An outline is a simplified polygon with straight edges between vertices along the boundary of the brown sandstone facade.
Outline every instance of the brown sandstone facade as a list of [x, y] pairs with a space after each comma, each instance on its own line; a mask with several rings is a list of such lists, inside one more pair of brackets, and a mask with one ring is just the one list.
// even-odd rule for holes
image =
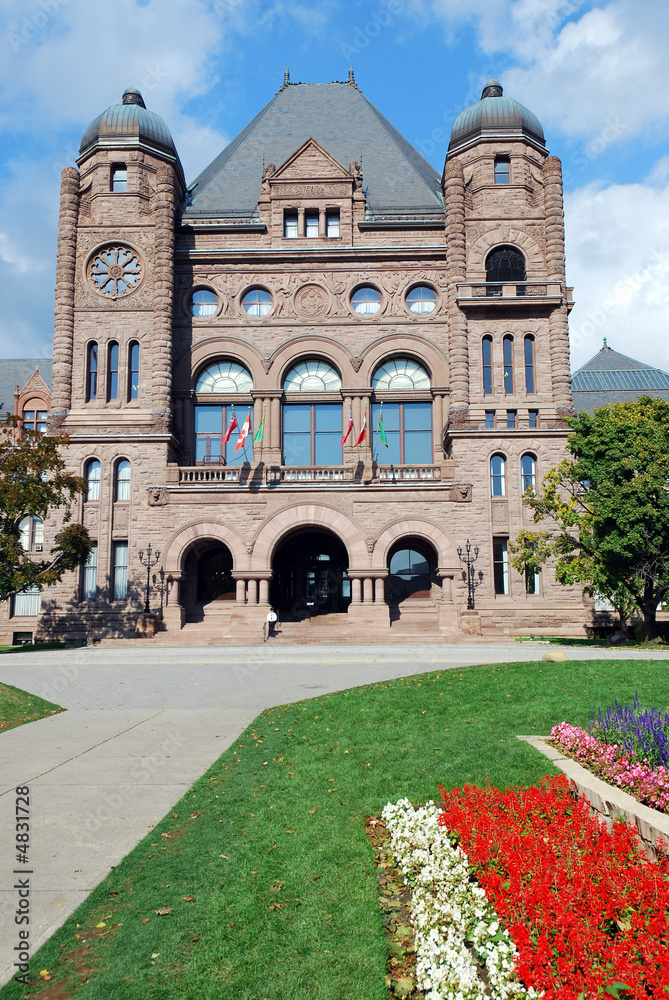
[[[41, 635], [82, 636], [133, 635], [144, 604], [147, 573], [138, 556], [151, 544], [168, 581], [164, 621], [168, 636], [257, 642], [271, 602], [299, 636], [317, 624], [321, 639], [453, 638], [467, 634], [582, 633], [587, 614], [580, 589], [561, 588], [547, 569], [533, 585], [504, 562], [504, 543], [533, 522], [522, 502], [521, 460], [530, 455], [537, 482], [563, 455], [571, 404], [560, 162], [549, 155], [535, 126], [482, 124], [452, 139], [442, 179], [437, 178], [421, 204], [397, 206], [408, 180], [391, 175], [365, 183], [383, 149], [363, 151], [363, 167], [337, 158], [335, 144], [309, 130], [275, 167], [270, 140], [254, 182], [259, 192], [252, 211], [231, 208], [222, 187], [217, 209], [198, 193], [214, 190], [244, 144], [263, 143], [259, 125], [188, 194], [174, 147], [146, 126], [143, 104], [131, 91], [130, 101], [109, 110], [83, 146], [78, 169], [65, 169], [62, 183], [51, 426], [70, 435], [69, 460], [74, 471], [99, 481], [77, 512], [97, 542], [96, 566], [44, 592], [36, 628]], [[317, 453], [318, 420], [339, 411], [342, 437], [354, 419], [339, 461], [290, 462], [289, 420], [305, 420], [302, 439]], [[240, 428], [248, 412], [263, 440], [247, 444], [242, 465], [219, 458], [217, 436], [198, 432], [198, 421], [229, 420], [233, 407]], [[317, 92], [298, 88], [330, 87], [319, 99], [364, 101], [352, 79], [345, 84], [284, 86], [277, 96], [300, 122], [300, 103]], [[404, 461], [389, 463], [377, 421], [381, 402], [390, 423], [399, 415]], [[469, 539], [477, 546], [475, 610], [470, 610], [458, 550]], [[523, 276], [491, 271], [491, 255], [500, 248], [515, 248], [526, 262]], [[338, 381], [295, 389], [289, 374], [307, 360]], [[414, 456], [410, 422], [428, 413], [432, 446]], [[381, 367], [391, 361], [420, 374], [412, 384], [379, 382]], [[237, 386], [203, 377], [213, 366], [232, 363], [245, 373]], [[406, 171], [425, 177], [430, 169], [406, 143]], [[354, 294], [371, 288], [376, 311], [358, 311]], [[430, 308], [416, 312], [408, 295], [422, 288]], [[269, 309], [247, 305], [254, 292], [265, 294]], [[2, 626], [7, 635], [18, 630], [16, 615]], [[493, 455], [503, 458], [501, 487], [498, 466], [490, 472]], [[139, 114], [139, 125], [123, 117], [128, 107]], [[100, 269], [113, 276], [118, 278], [101, 287]], [[196, 305], [196, 292], [206, 292], [206, 308]], [[366, 418], [367, 438], [354, 445]], [[123, 558], [127, 563], [127, 589], [123, 595]], [[160, 603], [152, 586], [151, 608]]]

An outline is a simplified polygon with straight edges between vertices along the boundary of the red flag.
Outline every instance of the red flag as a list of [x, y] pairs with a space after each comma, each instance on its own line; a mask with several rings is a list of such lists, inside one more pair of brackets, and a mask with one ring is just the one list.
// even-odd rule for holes
[[365, 412], [361, 430], [353, 446], [357, 446], [360, 444], [366, 439], [367, 431], [367, 414], [365, 410]]
[[235, 453], [244, 447], [246, 439], [251, 430], [251, 416], [250, 409], [240, 431], [238, 439], [235, 448]]
[[351, 433], [353, 429], [353, 423], [352, 410], [349, 413], [349, 419], [348, 426], [340, 442], [340, 445], [343, 445], [346, 441]]
[[230, 422], [226, 433], [222, 440], [226, 444], [230, 439], [233, 430], [237, 429], [238, 425], [235, 414], [233, 410]]

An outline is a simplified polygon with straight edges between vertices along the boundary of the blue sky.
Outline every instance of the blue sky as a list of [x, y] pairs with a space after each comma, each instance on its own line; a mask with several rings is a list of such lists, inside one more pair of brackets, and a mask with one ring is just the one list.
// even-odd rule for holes
[[576, 306], [571, 317], [572, 367], [577, 368], [600, 348], [603, 336], [619, 351], [669, 370], [669, 129], [669, 88], [666, 84], [666, 45], [669, 34], [669, 6], [658, 0], [615, 0], [598, 4], [568, 0], [314, 0], [310, 3], [272, 0], [117, 0], [103, 12], [82, 0], [0, 0], [0, 357], [37, 357], [51, 354], [59, 173], [74, 162], [84, 127], [133, 84], [142, 90], [147, 106], [166, 118], [190, 181], [274, 95], [288, 66], [294, 82], [345, 80], [351, 63], [362, 92], [441, 170], [454, 116], [480, 97], [482, 84], [490, 77], [500, 78], [506, 93], [532, 109], [542, 121], [550, 150], [562, 158], [565, 177], [568, 281], [575, 286]]

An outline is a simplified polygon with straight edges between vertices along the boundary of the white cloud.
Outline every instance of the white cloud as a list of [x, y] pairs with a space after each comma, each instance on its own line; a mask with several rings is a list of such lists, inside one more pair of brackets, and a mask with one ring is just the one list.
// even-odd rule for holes
[[591, 184], [566, 196], [565, 207], [567, 242], [567, 276], [577, 303], [570, 319], [572, 368], [577, 369], [599, 350], [604, 336], [612, 349], [669, 371], [669, 302], [666, 291], [669, 281], [669, 185], [660, 188], [639, 184], [601, 186]]

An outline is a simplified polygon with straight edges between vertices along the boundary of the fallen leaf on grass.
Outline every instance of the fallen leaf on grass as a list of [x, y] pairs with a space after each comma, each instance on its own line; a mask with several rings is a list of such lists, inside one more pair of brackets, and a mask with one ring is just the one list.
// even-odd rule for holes
[[154, 959], [158, 957], [159, 957], [160, 953], [152, 953], [151, 958]]
[[161, 834], [162, 837], [166, 839], [171, 839], [171, 835], [165, 832]]
[[182, 899], [186, 901], [196, 901], [196, 898], [192, 896], [188, 895], [190, 896], [183, 896]]
[[101, 921], [94, 926], [97, 928], [102, 928], [106, 926], [106, 923], [103, 921]]
[[154, 911], [156, 915], [167, 915], [171, 913], [173, 908], [169, 907], [163, 907], [158, 909]]
[[[149, 922], [149, 918], [145, 918], [143, 919], [142, 920], [143, 925], [144, 924]], [[79, 936], [78, 934], [77, 936]]]
[[227, 856], [223, 854], [220, 854], [219, 857], [222, 858], [227, 859], [225, 860], [229, 860], [231, 859]]
[[40, 971], [39, 975], [43, 977], [46, 981], [51, 979], [51, 975], [47, 969], [45, 969]]

